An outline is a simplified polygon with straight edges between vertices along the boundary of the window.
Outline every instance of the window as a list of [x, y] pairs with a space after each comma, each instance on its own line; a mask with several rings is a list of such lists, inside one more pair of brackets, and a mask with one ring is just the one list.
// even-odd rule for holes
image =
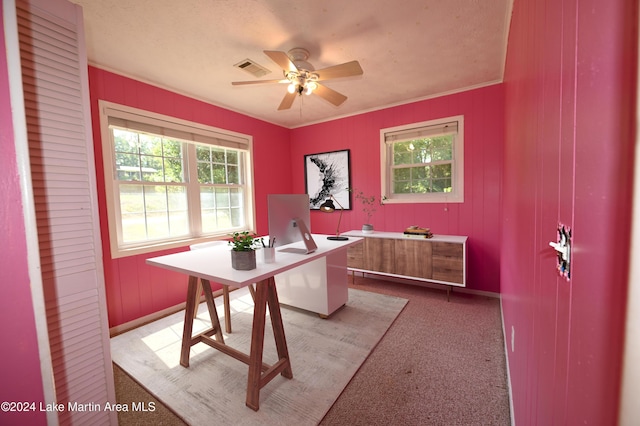
[[415, 203], [464, 202], [464, 169], [463, 116], [447, 118], [381, 130], [381, 170], [383, 195], [386, 203]]
[[102, 101], [100, 105], [107, 203], [112, 255], [118, 257], [182, 245], [207, 237], [225, 236], [232, 232], [253, 229], [254, 221], [251, 167], [251, 137]]

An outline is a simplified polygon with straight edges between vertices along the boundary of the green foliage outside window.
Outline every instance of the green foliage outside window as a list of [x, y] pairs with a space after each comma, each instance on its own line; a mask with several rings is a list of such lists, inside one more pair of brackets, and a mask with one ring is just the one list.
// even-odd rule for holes
[[451, 192], [452, 186], [453, 144], [454, 135], [445, 135], [445, 136], [417, 139], [393, 143], [393, 165], [392, 169], [393, 193], [398, 194]]
[[196, 153], [198, 165], [198, 179], [201, 184], [240, 184], [240, 169], [238, 151], [223, 148], [211, 147], [199, 144], [196, 148]]
[[[120, 213], [122, 230], [122, 242], [127, 243], [189, 235], [187, 180], [184, 167], [187, 143], [180, 140], [115, 128], [112, 129], [115, 146], [116, 181], [120, 181], [119, 188]], [[200, 192], [201, 224], [202, 232], [206, 234], [242, 226], [244, 222], [244, 190], [242, 186], [240, 153], [236, 150], [197, 144], [195, 148], [197, 173]]]
[[162, 137], [113, 128], [113, 133], [115, 144], [116, 167], [117, 179], [127, 181], [164, 182], [185, 182], [182, 163], [183, 152], [182, 154], [183, 145], [180, 141]]

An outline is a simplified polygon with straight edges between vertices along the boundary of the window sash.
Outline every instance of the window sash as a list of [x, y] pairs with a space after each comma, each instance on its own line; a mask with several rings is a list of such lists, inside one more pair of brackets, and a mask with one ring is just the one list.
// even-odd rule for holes
[[413, 127], [400, 130], [387, 132], [383, 135], [387, 144], [392, 144], [398, 142], [405, 142], [419, 139], [430, 138], [452, 134], [458, 134], [458, 121], [452, 121], [434, 125]]
[[[405, 196], [409, 194], [421, 194], [448, 193], [454, 190], [455, 186], [454, 178], [456, 165], [455, 148], [455, 140], [456, 138], [454, 133], [447, 133], [452, 136], [446, 147], [451, 151], [451, 159], [419, 162], [405, 162], [398, 164], [396, 161], [396, 147], [401, 143], [414, 142], [418, 145], [421, 140], [430, 139], [441, 136], [446, 136], [441, 132], [432, 132], [432, 136], [424, 136], [424, 132], [420, 134], [419, 138], [398, 141], [388, 144], [388, 154], [391, 159], [389, 167], [391, 171], [389, 191], [392, 197], [401, 196]], [[435, 166], [450, 165], [450, 173], [448, 177], [436, 176], [432, 176]], [[443, 190], [433, 190], [435, 181], [441, 183], [444, 181], [450, 181], [449, 191]], [[408, 170], [408, 179], [397, 179], [397, 170]], [[425, 176], [416, 176], [414, 179], [414, 170], [425, 168]], [[414, 187], [422, 185], [428, 187], [423, 191], [413, 192]], [[407, 187], [412, 190], [408, 192], [400, 192], [395, 189], [399, 187]], [[457, 122], [455, 126], [457, 132]]]
[[247, 150], [249, 146], [249, 140], [243, 137], [230, 134], [225, 134], [214, 131], [201, 128], [197, 128], [183, 122], [175, 122], [162, 119], [120, 110], [121, 109], [105, 108], [104, 112], [108, 117], [108, 125], [126, 130], [163, 136], [170, 138], [219, 146], [241, 150]]
[[[225, 236], [231, 232], [252, 229], [255, 220], [251, 171], [251, 137], [233, 132], [226, 133], [207, 126], [167, 117], [99, 100], [100, 105], [103, 140], [103, 149], [105, 165], [105, 179], [107, 194], [107, 206], [112, 254], [114, 258], [193, 243], [208, 238]], [[165, 175], [154, 177], [157, 181], [134, 178], [134, 180], [122, 179], [117, 174], [114, 128], [179, 141], [182, 145], [182, 183], [174, 177], [167, 179]], [[186, 199], [186, 208], [169, 206], [169, 201], [160, 207], [160, 211], [146, 211], [147, 206], [136, 205], [133, 212], [125, 212], [120, 199], [127, 193], [122, 190], [139, 184], [139, 193], [133, 196], [144, 200], [145, 191], [157, 198], [171, 198], [171, 188], [184, 188]], [[223, 162], [215, 161], [225, 169], [225, 182], [212, 183], [200, 183], [198, 179], [198, 162], [196, 151], [198, 144], [231, 151], [225, 153]], [[229, 192], [234, 199], [233, 206], [202, 209], [201, 188], [210, 187]], [[137, 238], [127, 238], [127, 215], [138, 220]], [[206, 221], [211, 218], [211, 214], [221, 217], [225, 215], [232, 220], [226, 221], [219, 220], [214, 224]], [[149, 218], [157, 222], [159, 232], [149, 231]], [[163, 162], [165, 155], [149, 155], [153, 157]], [[221, 228], [220, 224], [228, 224], [228, 228]], [[139, 150], [132, 155], [142, 155]], [[172, 152], [171, 159], [178, 158]], [[138, 159], [138, 167], [143, 165]]]
[[[381, 175], [382, 193], [385, 198], [385, 203], [456, 202], [464, 202], [464, 190], [463, 115], [442, 120], [436, 120], [381, 130]], [[447, 135], [454, 135], [451, 142], [451, 159], [439, 159], [427, 162], [413, 162], [415, 159], [398, 160], [403, 162], [396, 164], [394, 148], [398, 144], [430, 138], [434, 138]], [[407, 172], [408, 179], [396, 179], [397, 171], [425, 167], [431, 167], [446, 164], [451, 164], [451, 176], [421, 177], [414, 179], [411, 174]], [[412, 192], [415, 188], [422, 186], [422, 191]], [[451, 181], [451, 186], [446, 185]]]
[[[118, 234], [120, 247], [141, 245], [156, 241], [172, 240], [189, 236], [188, 210], [188, 184], [179, 184], [159, 182], [118, 181], [115, 187], [117, 188], [118, 206], [121, 230]], [[182, 194], [183, 209], [176, 208], [176, 203], [181, 201], [171, 196], [172, 192], [178, 195]], [[138, 203], [137, 210], [122, 211], [123, 203], [135, 208]], [[126, 187], [140, 187], [140, 192], [124, 191]], [[184, 216], [182, 226], [177, 222], [178, 216]], [[161, 234], [162, 224], [166, 225], [166, 231]], [[138, 200], [122, 200], [126, 198], [142, 198]], [[163, 188], [165, 193], [158, 191], [157, 188]], [[135, 237], [143, 233], [144, 237]], [[136, 216], [141, 217], [136, 221]], [[179, 191], [171, 191], [175, 188]], [[178, 230], [182, 228], [182, 233]]]

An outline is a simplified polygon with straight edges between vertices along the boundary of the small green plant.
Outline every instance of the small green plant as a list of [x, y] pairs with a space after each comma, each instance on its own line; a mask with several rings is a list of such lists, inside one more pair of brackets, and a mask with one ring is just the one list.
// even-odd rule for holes
[[258, 236], [247, 231], [241, 232], [235, 232], [232, 234], [232, 238], [229, 243], [234, 251], [251, 251], [255, 249], [254, 245]]

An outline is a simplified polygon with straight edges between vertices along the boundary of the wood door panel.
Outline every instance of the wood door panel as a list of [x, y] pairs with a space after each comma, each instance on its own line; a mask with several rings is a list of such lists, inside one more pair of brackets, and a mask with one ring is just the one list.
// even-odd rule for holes
[[367, 238], [365, 241], [365, 269], [373, 271], [389, 273], [395, 273], [394, 262], [395, 252], [393, 239], [371, 238]]
[[399, 239], [395, 241], [395, 274], [428, 279], [432, 279], [432, 243], [418, 240], [412, 240], [408, 239], [404, 240]]

